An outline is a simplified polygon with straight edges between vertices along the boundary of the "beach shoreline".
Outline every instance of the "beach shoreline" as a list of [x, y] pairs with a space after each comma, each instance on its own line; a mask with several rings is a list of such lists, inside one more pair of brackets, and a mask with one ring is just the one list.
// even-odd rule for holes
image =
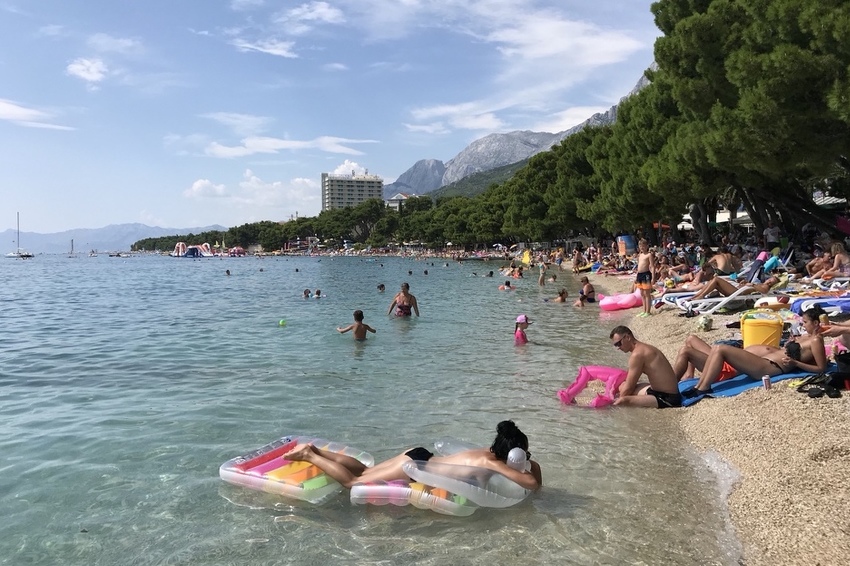
[[[743, 550], [742, 562], [750, 566], [828, 564], [850, 563], [850, 521], [847, 517], [850, 501], [847, 479], [850, 471], [850, 392], [839, 399], [823, 398], [813, 399], [780, 382], [769, 390], [755, 388], [735, 397], [706, 399], [688, 408], [658, 412], [659, 418], [672, 419], [682, 432], [685, 440], [700, 454], [715, 452], [741, 475], [725, 501], [730, 518]], [[630, 309], [623, 324], [630, 327], [638, 339], [658, 347], [672, 361], [688, 334], [695, 334], [709, 343], [739, 337], [739, 330], [726, 329], [726, 323], [737, 320], [738, 314], [713, 315], [713, 330], [698, 331], [696, 318], [679, 317], [677, 308], [668, 306], [645, 318], [636, 317], [640, 309]], [[630, 292], [633, 277], [589, 275], [591, 283], [604, 295]]]

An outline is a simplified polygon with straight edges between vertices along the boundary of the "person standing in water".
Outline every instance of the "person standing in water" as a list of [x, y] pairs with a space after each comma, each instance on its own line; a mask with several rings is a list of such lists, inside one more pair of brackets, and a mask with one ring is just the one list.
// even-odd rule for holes
[[392, 314], [394, 308], [396, 316], [401, 317], [410, 317], [414, 313], [418, 318], [420, 315], [417, 301], [415, 296], [409, 293], [409, 284], [405, 282], [401, 284], [401, 290], [394, 298], [388, 309], [387, 315]]
[[524, 314], [522, 314], [517, 317], [515, 327], [515, 331], [514, 336], [516, 345], [522, 345], [528, 343], [528, 340], [525, 331], [531, 323], [530, 319]]
[[376, 333], [376, 330], [363, 322], [364, 318], [363, 310], [355, 310], [353, 314], [354, 319], [354, 323], [344, 328], [338, 327], [337, 330], [340, 333], [346, 333], [353, 330], [354, 339], [360, 341], [365, 341], [367, 336], [367, 331], [369, 332]]

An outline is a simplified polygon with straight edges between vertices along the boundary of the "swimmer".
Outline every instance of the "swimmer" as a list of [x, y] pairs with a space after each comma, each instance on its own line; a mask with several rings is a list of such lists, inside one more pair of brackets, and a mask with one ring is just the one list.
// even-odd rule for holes
[[226, 273], [227, 276], [230, 276], [231, 274], [231, 273], [229, 269], [227, 269], [225, 273]]
[[382, 293], [385, 291], [385, 285], [382, 283], [381, 283], [377, 285], [377, 290]]
[[[350, 489], [354, 484], [382, 481], [405, 480], [411, 479], [402, 471], [402, 464], [412, 460], [484, 468], [500, 473], [526, 489], [536, 491], [542, 486], [542, 475], [540, 465], [531, 459], [531, 455], [528, 451], [528, 438], [511, 420], [499, 422], [497, 429], [497, 435], [490, 448], [477, 448], [463, 451], [447, 456], [438, 456], [421, 447], [414, 448], [372, 467], [367, 467], [358, 460], [349, 456], [325, 451], [308, 444], [299, 444], [291, 451], [283, 455], [285, 459], [297, 461], [306, 461], [316, 466], [345, 487]], [[507, 464], [508, 454], [514, 448], [519, 448], [525, 451], [530, 465], [530, 471], [518, 471]]]
[[566, 288], [562, 288], [558, 293], [558, 295], [553, 299], [553, 303], [554, 302], [564, 303], [567, 302], [568, 294], [568, 292]]
[[308, 299], [311, 298], [311, 294], [310, 289], [304, 289], [303, 293], [303, 297], [304, 299]]
[[530, 320], [525, 314], [520, 314], [516, 320], [514, 337], [516, 345], [522, 345], [528, 343], [528, 340], [525, 331], [532, 322]]
[[317, 299], [318, 299], [322, 297], [321, 291], [320, 289], [316, 289], [315, 294], [312, 296]]
[[515, 288], [511, 285], [510, 281], [506, 280], [504, 284], [499, 286], [499, 290], [514, 290]]
[[346, 333], [353, 330], [354, 339], [358, 341], [365, 341], [367, 336], [367, 331], [369, 332], [376, 333], [376, 330], [363, 322], [364, 318], [363, 310], [355, 310], [353, 314], [354, 319], [354, 323], [344, 328], [337, 327], [337, 331], [340, 333]]
[[487, 277], [492, 278], [494, 275], [494, 271], [490, 271], [483, 277]]
[[395, 316], [402, 317], [410, 317], [414, 311], [417, 317], [420, 315], [417, 301], [415, 296], [409, 293], [409, 284], [406, 282], [401, 284], [401, 290], [394, 298], [388, 310], [387, 315], [391, 314], [394, 308], [396, 309]]

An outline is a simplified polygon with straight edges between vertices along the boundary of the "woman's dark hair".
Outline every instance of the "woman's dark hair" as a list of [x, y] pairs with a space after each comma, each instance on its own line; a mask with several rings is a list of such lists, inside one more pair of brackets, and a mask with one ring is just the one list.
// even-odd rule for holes
[[828, 313], [818, 304], [816, 304], [802, 313], [806, 316], [811, 320], [818, 321], [820, 316]]
[[509, 453], [511, 449], [518, 447], [526, 451], [528, 450], [528, 437], [510, 420], [501, 421], [497, 426], [497, 435], [490, 449], [490, 450], [499, 460], [506, 461]]

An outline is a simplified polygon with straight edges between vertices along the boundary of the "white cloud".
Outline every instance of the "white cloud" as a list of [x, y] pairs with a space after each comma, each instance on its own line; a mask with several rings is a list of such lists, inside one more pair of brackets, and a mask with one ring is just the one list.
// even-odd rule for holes
[[106, 76], [109, 71], [105, 63], [99, 59], [94, 59], [78, 58], [71, 62], [66, 68], [66, 73], [71, 76], [77, 77], [89, 83], [90, 88], [97, 89], [97, 83], [101, 82]]
[[264, 4], [264, 0], [231, 0], [230, 5], [231, 9], [235, 11], [243, 11], [248, 10], [262, 6]]
[[242, 39], [236, 39], [230, 42], [235, 47], [241, 52], [258, 52], [288, 58], [296, 58], [299, 56], [292, 50], [295, 42], [273, 39], [269, 39], [252, 42]]
[[362, 174], [366, 174], [366, 168], [362, 166], [355, 162], [349, 160], [345, 160], [344, 162], [334, 169], [331, 173], [337, 175]]
[[167, 134], [163, 139], [163, 146], [178, 155], [186, 155], [202, 153], [203, 148], [209, 144], [210, 140], [207, 136], [200, 134], [181, 135], [177, 134]]
[[473, 115], [457, 115], [450, 118], [450, 123], [455, 127], [459, 129], [497, 131], [505, 127], [505, 123], [500, 120], [495, 114], [487, 112]]
[[226, 186], [219, 184], [215, 184], [207, 179], [198, 179], [187, 189], [183, 193], [186, 198], [219, 198], [227, 196], [226, 193]]
[[91, 36], [87, 39], [87, 45], [96, 51], [118, 53], [125, 55], [136, 54], [144, 50], [141, 42], [133, 39], [125, 38], [119, 38], [103, 33], [98, 33]]
[[203, 114], [202, 117], [211, 119], [232, 129], [237, 135], [244, 136], [248, 136], [259, 133], [265, 130], [272, 121], [272, 118], [247, 114], [222, 112]]
[[274, 23], [280, 25], [284, 31], [292, 35], [302, 35], [311, 31], [316, 24], [341, 24], [346, 21], [342, 11], [323, 1], [308, 2], [278, 15], [274, 19]]
[[228, 147], [215, 142], [208, 145], [205, 152], [212, 157], [226, 158], [243, 157], [259, 153], [272, 154], [285, 150], [316, 149], [330, 153], [336, 153], [356, 155], [362, 155], [361, 151], [348, 147], [348, 144], [377, 143], [373, 140], [360, 140], [323, 136], [307, 141], [288, 140], [276, 138], [255, 136], [242, 139], [242, 146]]
[[340, 63], [330, 63], [323, 65], [323, 69], [327, 71], [347, 71], [349, 67], [344, 64]]
[[49, 121], [53, 118], [52, 114], [39, 110], [21, 105], [13, 101], [4, 99], [0, 99], [0, 120], [7, 121], [20, 126], [36, 128], [60, 130], [73, 130], [75, 128], [54, 124]]
[[534, 131], [541, 131], [554, 133], [561, 132], [580, 124], [588, 119], [596, 113], [606, 112], [610, 107], [583, 106], [576, 106], [560, 112], [555, 113], [540, 121], [530, 128]]
[[60, 37], [66, 34], [64, 26], [59, 25], [46, 25], [38, 29], [37, 35], [41, 36], [52, 37]]
[[429, 124], [418, 124], [420, 125], [403, 123], [403, 126], [409, 131], [417, 133], [423, 133], [435, 135], [450, 133], [450, 129], [446, 128], [443, 122], [436, 122]]

